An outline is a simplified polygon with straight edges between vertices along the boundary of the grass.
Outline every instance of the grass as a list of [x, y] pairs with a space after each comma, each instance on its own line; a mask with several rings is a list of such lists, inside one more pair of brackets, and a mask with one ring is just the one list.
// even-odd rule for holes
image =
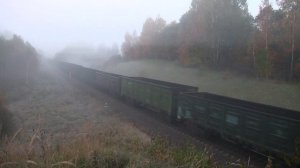
[[61, 139], [57, 141], [40, 129], [35, 130], [30, 137], [27, 137], [27, 141], [21, 141], [16, 136], [24, 136], [21, 130], [12, 138], [7, 138], [3, 143], [3, 147], [0, 151], [0, 167], [6, 168], [37, 167], [67, 167], [90, 168], [120, 168], [131, 167], [129, 168], [148, 167], [178, 167], [187, 168], [200, 167], [206, 168], [217, 167], [206, 152], [197, 150], [192, 147], [173, 147], [161, 139], [154, 139], [147, 141], [131, 133], [128, 134], [128, 128], [121, 124], [112, 128], [104, 128], [97, 132], [91, 131], [91, 127], [87, 128], [83, 128], [84, 134], [79, 134], [71, 138], [65, 139]]
[[209, 168], [210, 167], [217, 167], [212, 160], [210, 156], [207, 152], [203, 151], [200, 151], [193, 146], [188, 146], [188, 145], [181, 148], [168, 148], [168, 144], [164, 141], [161, 139], [157, 139], [149, 146], [148, 151], [149, 154], [156, 159], [160, 159], [165, 162], [169, 160], [171, 160], [173, 165], [176, 167], [188, 168], [193, 167]]
[[212, 70], [206, 67], [194, 68], [186, 68], [181, 66], [177, 63], [160, 60], [141, 60], [137, 61], [124, 62], [114, 65], [104, 70], [119, 74], [131, 76], [140, 76], [162, 80], [184, 84], [196, 86], [198, 87], [200, 92], [209, 92], [255, 102], [277, 106], [296, 110], [300, 111], [300, 85], [270, 80], [260, 80], [255, 78], [251, 78], [230, 72], [231, 71], [220, 71]]

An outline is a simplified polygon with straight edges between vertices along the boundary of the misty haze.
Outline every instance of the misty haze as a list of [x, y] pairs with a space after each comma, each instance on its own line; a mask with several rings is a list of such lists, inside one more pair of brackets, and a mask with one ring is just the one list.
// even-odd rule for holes
[[221, 167], [300, 167], [300, 0], [203, 0], [175, 1], [167, 0], [137, 1], [67, 0], [63, 1], [55, 0], [0, 0], [0, 167], [72, 167], [93, 168], [180, 167], [184, 168]]

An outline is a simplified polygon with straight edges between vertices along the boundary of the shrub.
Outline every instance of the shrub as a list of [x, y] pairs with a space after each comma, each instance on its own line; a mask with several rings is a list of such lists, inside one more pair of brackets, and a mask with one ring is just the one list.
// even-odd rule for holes
[[13, 131], [14, 130], [13, 117], [12, 115], [6, 107], [5, 107], [3, 99], [0, 96], [0, 138], [2, 138], [2, 137], [10, 135]]

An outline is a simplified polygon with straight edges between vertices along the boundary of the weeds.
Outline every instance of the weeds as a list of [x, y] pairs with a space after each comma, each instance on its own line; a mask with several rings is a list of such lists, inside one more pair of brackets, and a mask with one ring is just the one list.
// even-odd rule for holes
[[161, 138], [157, 138], [152, 140], [152, 144], [148, 147], [148, 152], [152, 158], [163, 161], [168, 160], [170, 157], [170, 152], [168, 148], [168, 143], [162, 139]]
[[295, 142], [295, 152], [293, 156], [291, 157], [289, 157], [285, 158], [285, 163], [290, 167], [300, 167], [300, 137], [298, 137]]
[[200, 150], [193, 146], [184, 146], [179, 148], [171, 147], [170, 147], [168, 143], [162, 139], [158, 138], [153, 140], [152, 144], [148, 147], [148, 153], [157, 160], [165, 162], [167, 162], [174, 167], [187, 168], [208, 168], [217, 167], [217, 166], [212, 160], [210, 156], [207, 152]]
[[[6, 140], [4, 147], [0, 152], [0, 167], [6, 168], [37, 167], [60, 167], [95, 168], [120, 168], [131, 167], [135, 168], [142, 167], [179, 167], [183, 168], [187, 167], [192, 168], [197, 168], [216, 167], [206, 153], [198, 150], [193, 147], [176, 148], [170, 146], [167, 142], [162, 139], [157, 138], [146, 144], [138, 141], [137, 139], [128, 140], [129, 137], [123, 137], [114, 131], [107, 129], [98, 134], [84, 134], [78, 135], [75, 139], [62, 140], [57, 143], [41, 129], [36, 129], [28, 140], [28, 142], [21, 142], [15, 136], [21, 136], [21, 129], [10, 139]], [[113, 142], [119, 142], [118, 144], [108, 143], [108, 141]], [[69, 142], [65, 144], [62, 142]]]
[[203, 151], [201, 151], [197, 149], [193, 146], [189, 146], [179, 149], [174, 149], [171, 154], [172, 158], [173, 159], [176, 166], [184, 167], [188, 168], [192, 167], [196, 168], [197, 167], [206, 168], [215, 167], [214, 163], [210, 157], [209, 154]]

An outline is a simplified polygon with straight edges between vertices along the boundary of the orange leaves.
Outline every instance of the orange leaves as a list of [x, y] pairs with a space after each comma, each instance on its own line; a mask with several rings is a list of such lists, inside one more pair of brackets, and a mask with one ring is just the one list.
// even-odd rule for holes
[[141, 47], [141, 53], [140, 53], [142, 57], [153, 57], [152, 53], [151, 52], [152, 49], [155, 44], [156, 40], [162, 31], [166, 26], [166, 21], [161, 18], [162, 17], [157, 17], [155, 20], [151, 18], [148, 18], [145, 22], [143, 26], [143, 30], [142, 30], [139, 43], [140, 43]]
[[155, 20], [151, 18], [148, 18], [145, 22], [140, 36], [138, 37], [135, 32], [132, 35], [128, 33], [125, 36], [125, 40], [122, 46], [122, 52], [125, 57], [131, 59], [155, 57], [155, 55], [153, 55], [154, 45], [155, 47], [158, 38], [162, 31], [165, 29], [166, 25], [166, 21], [160, 17], [157, 17]]
[[137, 49], [138, 38], [135, 32], [132, 35], [128, 33], [126, 33], [125, 38], [125, 40], [122, 45], [122, 52], [125, 57], [129, 59], [135, 59], [139, 58], [139, 55]]

